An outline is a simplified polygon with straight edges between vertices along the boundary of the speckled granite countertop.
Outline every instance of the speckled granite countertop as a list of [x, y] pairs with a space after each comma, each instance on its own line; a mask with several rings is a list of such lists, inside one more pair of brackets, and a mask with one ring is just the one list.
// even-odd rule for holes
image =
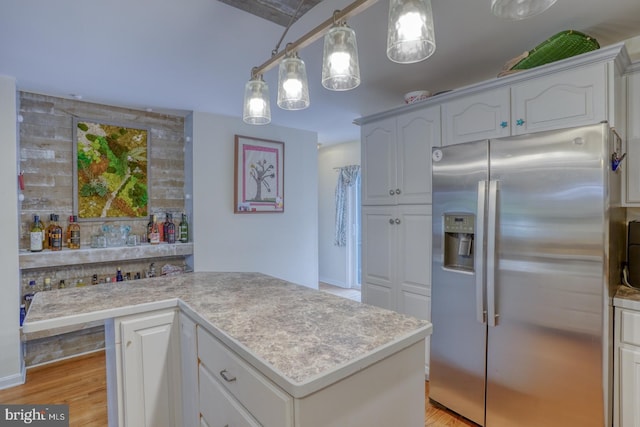
[[164, 308], [178, 307], [263, 373], [295, 397], [302, 397], [324, 387], [421, 340], [431, 333], [431, 323], [301, 286], [258, 273], [206, 273], [200, 272], [181, 275], [42, 292], [35, 296], [23, 326], [25, 337], [73, 325]]
[[620, 285], [617, 290], [613, 302], [614, 306], [619, 307], [632, 309], [640, 311], [640, 289], [631, 288], [627, 286]]

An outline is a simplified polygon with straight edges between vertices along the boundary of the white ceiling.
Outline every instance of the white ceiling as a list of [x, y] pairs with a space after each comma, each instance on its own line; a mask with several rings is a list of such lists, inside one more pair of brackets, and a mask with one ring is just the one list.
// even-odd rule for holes
[[[76, 93], [85, 101], [162, 111], [197, 111], [241, 117], [244, 85], [249, 78], [251, 69], [268, 59], [283, 31], [282, 27], [215, 0], [108, 0], [0, 0], [0, 74], [16, 77], [18, 89], [66, 97]], [[265, 78], [271, 90], [273, 124], [318, 132], [319, 143], [330, 144], [359, 139], [359, 128], [351, 123], [356, 118], [389, 109], [403, 103], [403, 93], [423, 88], [435, 92], [451, 89], [494, 77], [506, 61], [562, 30], [573, 29], [585, 32], [594, 37], [604, 46], [640, 35], [640, 0], [560, 0], [543, 14], [525, 21], [505, 21], [490, 15], [489, 0], [432, 0], [437, 50], [432, 57], [418, 64], [400, 65], [387, 60], [385, 52], [388, 0], [380, 1], [348, 22], [357, 32], [362, 83], [357, 89], [346, 92], [333, 92], [323, 89], [320, 83], [322, 48], [321, 40], [302, 50], [299, 55], [306, 62], [310, 88], [311, 106], [303, 111], [282, 111], [276, 106], [277, 68], [267, 72]], [[282, 46], [295, 39], [331, 16], [332, 12], [349, 4], [349, 0], [325, 0], [294, 23]]]

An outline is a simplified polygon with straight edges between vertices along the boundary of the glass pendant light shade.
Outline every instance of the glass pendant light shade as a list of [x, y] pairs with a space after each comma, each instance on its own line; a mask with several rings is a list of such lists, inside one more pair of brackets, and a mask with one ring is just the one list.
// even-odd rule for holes
[[390, 60], [399, 63], [413, 63], [421, 61], [432, 55], [436, 48], [431, 4], [431, 0], [390, 0], [387, 45], [387, 55]]
[[270, 123], [271, 118], [269, 92], [268, 85], [263, 80], [261, 75], [257, 75], [245, 84], [245, 89], [243, 115], [243, 121], [248, 124], [261, 125]]
[[280, 108], [287, 110], [300, 110], [308, 107], [310, 103], [309, 98], [308, 85], [305, 65], [295, 52], [287, 56], [280, 62], [279, 70], [278, 98], [277, 103]]
[[360, 83], [360, 74], [355, 31], [345, 24], [332, 26], [325, 36], [324, 41], [322, 77], [322, 84], [326, 89], [337, 91], [343, 91], [356, 88]]
[[499, 17], [514, 20], [522, 20], [539, 14], [543, 12], [553, 5], [558, 0], [491, 0], [491, 9], [493, 14]]

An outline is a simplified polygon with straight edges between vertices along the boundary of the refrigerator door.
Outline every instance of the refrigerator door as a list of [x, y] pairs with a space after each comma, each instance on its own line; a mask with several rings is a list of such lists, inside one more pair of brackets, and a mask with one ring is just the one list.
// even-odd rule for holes
[[[482, 251], [484, 247], [482, 237], [484, 212], [478, 212], [478, 204], [483, 205], [484, 195], [478, 201], [479, 183], [488, 180], [488, 141], [434, 148], [432, 165], [433, 183], [433, 212], [432, 295], [432, 312], [433, 333], [431, 337], [430, 388], [429, 395], [431, 399], [457, 412], [479, 424], [484, 425], [485, 383], [486, 325], [482, 319], [483, 303], [476, 298], [476, 284], [483, 285]], [[467, 221], [475, 217], [475, 239], [470, 248], [475, 257], [472, 269], [468, 264], [463, 271], [445, 267], [444, 232], [445, 214], [459, 214], [460, 221]], [[469, 251], [467, 240], [463, 250]], [[482, 299], [483, 289], [479, 290]], [[462, 238], [469, 239], [465, 233]]]
[[607, 174], [609, 160], [605, 124], [583, 128], [543, 133], [504, 140], [490, 140], [490, 179], [496, 183], [495, 208], [495, 279], [494, 288], [495, 326], [488, 326], [487, 357], [487, 401], [486, 426], [491, 427], [547, 427], [586, 426], [601, 427], [605, 424], [603, 389], [603, 326], [605, 261]]

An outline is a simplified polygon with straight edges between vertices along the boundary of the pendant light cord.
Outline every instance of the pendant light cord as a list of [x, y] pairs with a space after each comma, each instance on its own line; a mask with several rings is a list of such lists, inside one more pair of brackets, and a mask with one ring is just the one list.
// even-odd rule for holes
[[298, 14], [301, 9], [302, 5], [304, 4], [305, 0], [300, 0], [300, 1], [296, 10], [292, 16], [288, 24], [283, 33], [272, 52], [272, 56], [275, 56], [278, 52], [281, 44], [284, 38], [292, 25], [295, 21]]

